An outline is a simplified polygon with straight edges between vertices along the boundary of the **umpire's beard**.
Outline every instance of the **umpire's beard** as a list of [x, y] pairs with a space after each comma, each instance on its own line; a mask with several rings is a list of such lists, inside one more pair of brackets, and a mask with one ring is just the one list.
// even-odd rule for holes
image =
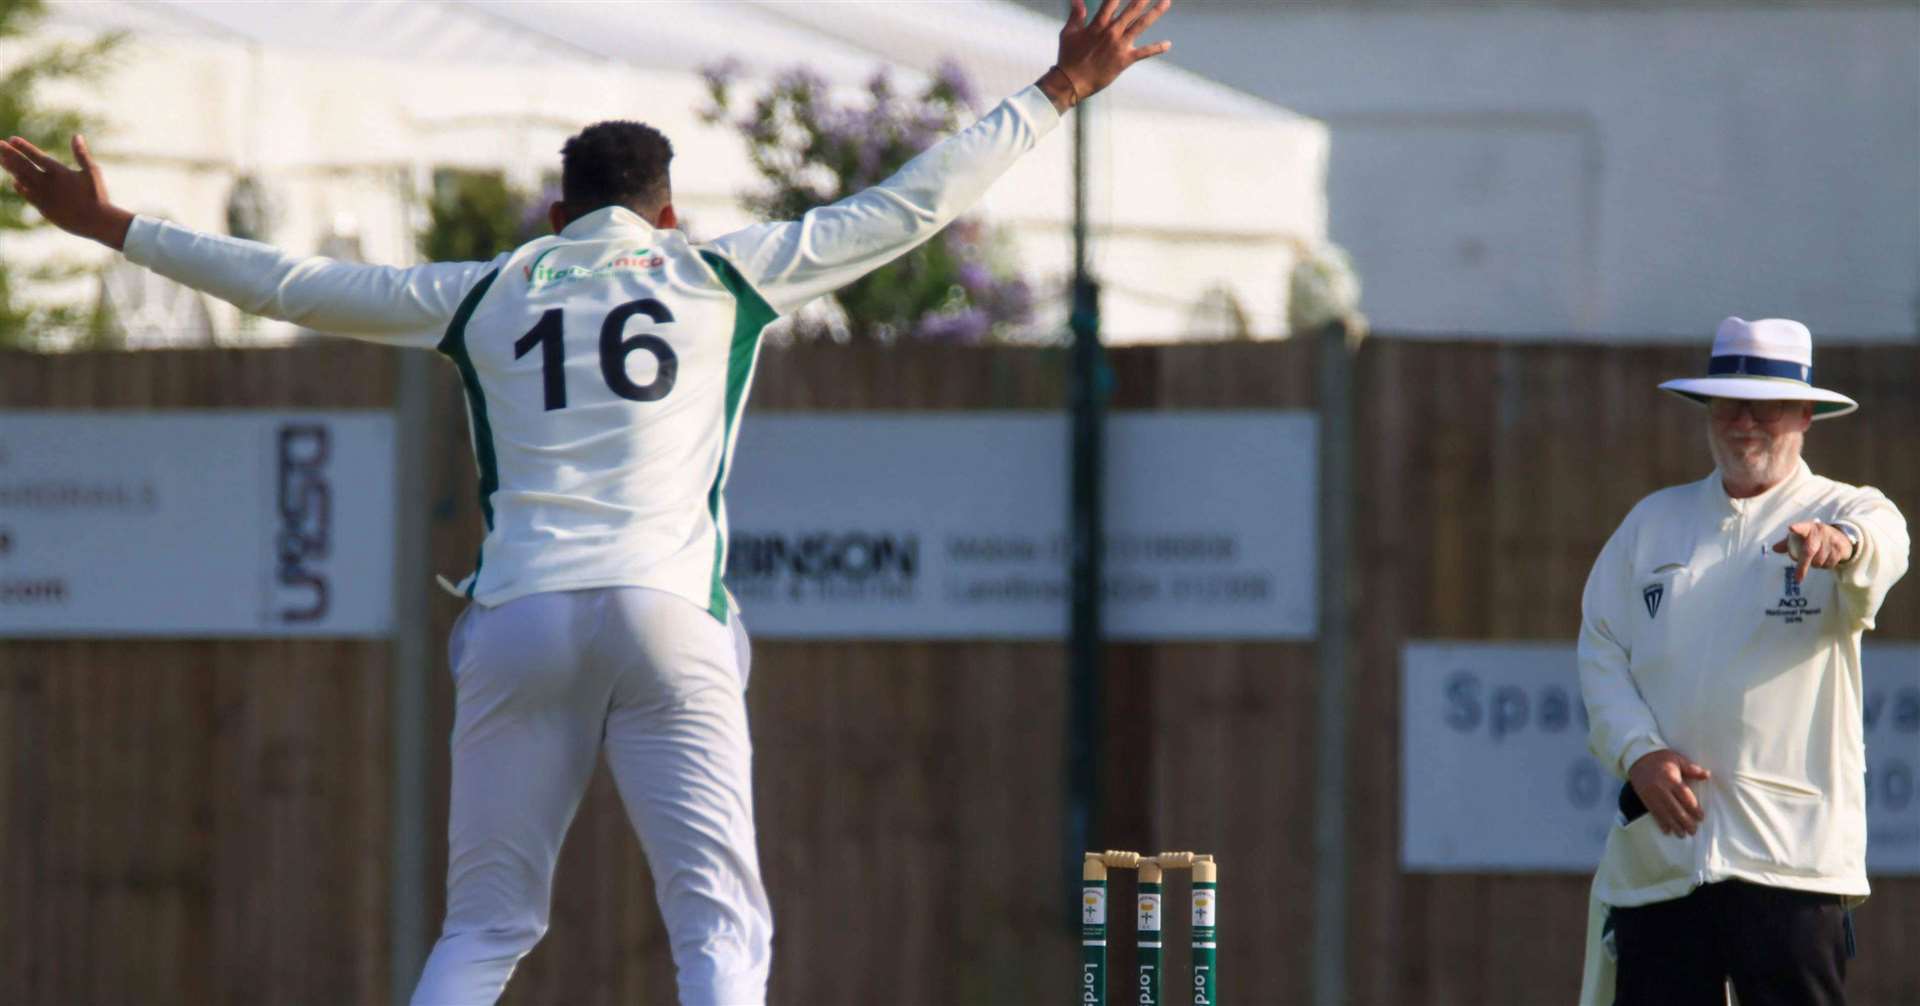
[[1711, 453], [1729, 493], [1740, 492], [1744, 495], [1756, 495], [1781, 483], [1793, 474], [1799, 464], [1804, 438], [1804, 431], [1772, 433], [1757, 425], [1746, 429], [1721, 431], [1709, 422], [1707, 439]]

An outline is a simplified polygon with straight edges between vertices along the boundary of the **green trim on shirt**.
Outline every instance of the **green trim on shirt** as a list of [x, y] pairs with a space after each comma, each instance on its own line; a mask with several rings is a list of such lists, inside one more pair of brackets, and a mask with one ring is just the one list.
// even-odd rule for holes
[[[451, 359], [460, 373], [470, 410], [476, 459], [479, 475], [478, 497], [487, 530], [493, 530], [494, 515], [490, 497], [499, 487], [498, 466], [484, 393], [466, 346], [466, 327], [471, 316], [498, 275], [497, 268], [483, 277], [462, 301], [436, 349]], [[481, 549], [477, 550], [474, 573], [468, 581], [467, 596], [473, 598], [484, 556], [484, 539]]]
[[715, 558], [710, 591], [709, 612], [724, 624], [728, 615], [727, 593], [723, 583], [727, 538], [719, 528], [722, 495], [727, 473], [727, 459], [734, 430], [743, 406], [760, 338], [766, 326], [778, 318], [778, 314], [725, 257], [709, 251], [700, 251], [701, 256], [736, 300], [736, 318], [729, 351], [720, 464], [709, 494], [709, 511], [716, 528]]

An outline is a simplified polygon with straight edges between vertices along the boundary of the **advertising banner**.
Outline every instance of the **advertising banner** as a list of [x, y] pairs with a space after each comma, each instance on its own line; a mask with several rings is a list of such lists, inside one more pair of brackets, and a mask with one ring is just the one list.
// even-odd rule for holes
[[[1402, 651], [1402, 865], [1411, 872], [1592, 872], [1599, 859], [1614, 815], [1620, 783], [1587, 753], [1587, 721], [1573, 644], [1415, 642]], [[1863, 651], [1865, 736], [1868, 765], [1869, 871], [1879, 875], [1920, 873], [1920, 644], [1868, 644]]]
[[391, 630], [395, 481], [392, 415], [384, 412], [193, 412], [0, 411], [0, 637], [157, 637], [384, 636]]
[[[727, 499], [732, 534], [727, 581], [758, 638], [1062, 639], [1068, 627], [1069, 425], [1063, 415], [1026, 413], [752, 414], [739, 439]], [[1121, 640], [1309, 639], [1315, 633], [1315, 418], [1305, 411], [1120, 413], [1109, 417], [1107, 458], [1105, 618], [1108, 637]]]

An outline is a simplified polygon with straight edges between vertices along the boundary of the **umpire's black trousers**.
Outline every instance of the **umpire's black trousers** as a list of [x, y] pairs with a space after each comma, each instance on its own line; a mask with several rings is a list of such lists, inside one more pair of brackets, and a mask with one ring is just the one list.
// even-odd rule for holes
[[1851, 921], [1839, 897], [1731, 881], [1704, 885], [1683, 898], [1611, 911], [1617, 957], [1615, 1006], [1725, 1006], [1725, 983], [1730, 977], [1740, 1006], [1843, 1006], [1846, 963], [1851, 954]]

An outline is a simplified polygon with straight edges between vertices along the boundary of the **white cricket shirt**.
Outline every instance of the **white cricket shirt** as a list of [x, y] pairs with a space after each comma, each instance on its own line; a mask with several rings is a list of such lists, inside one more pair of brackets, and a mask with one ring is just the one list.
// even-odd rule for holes
[[473, 572], [459, 588], [482, 604], [494, 605], [535, 592], [610, 586], [647, 586], [688, 598], [725, 622], [732, 603], [722, 583], [728, 549], [724, 485], [764, 326], [812, 299], [849, 283], [926, 241], [977, 201], [997, 178], [1061, 120], [1045, 93], [1031, 86], [1003, 102], [978, 122], [915, 158], [886, 182], [791, 222], [753, 226], [698, 246], [677, 231], [657, 230], [626, 208], [604, 207], [488, 263], [446, 263], [399, 269], [290, 257], [268, 246], [196, 232], [140, 216], [124, 242], [128, 259], [249, 311], [329, 332], [418, 347], [436, 347], [456, 364], [465, 387], [487, 531]]
[[[1906, 572], [1910, 539], [1903, 516], [1881, 492], [1816, 476], [1803, 463], [1783, 484], [1750, 499], [1729, 499], [1718, 472], [1699, 482], [1665, 489], [1639, 502], [1604, 547], [1586, 583], [1578, 654], [1582, 689], [1591, 719], [1590, 746], [1601, 762], [1621, 777], [1640, 756], [1666, 747], [1707, 768], [1714, 778], [1693, 786], [1706, 818], [1692, 837], [1662, 835], [1650, 813], [1611, 830], [1593, 890], [1600, 902], [1632, 907], [1683, 896], [1698, 885], [1734, 878], [1780, 887], [1862, 897], [1867, 894], [1864, 747], [1860, 643], [1889, 589]], [[1770, 547], [1788, 536], [1787, 525], [1810, 519], [1851, 524], [1862, 536], [1856, 556], [1836, 570], [1812, 569], [1801, 584], [1789, 577], [1796, 564]]]

